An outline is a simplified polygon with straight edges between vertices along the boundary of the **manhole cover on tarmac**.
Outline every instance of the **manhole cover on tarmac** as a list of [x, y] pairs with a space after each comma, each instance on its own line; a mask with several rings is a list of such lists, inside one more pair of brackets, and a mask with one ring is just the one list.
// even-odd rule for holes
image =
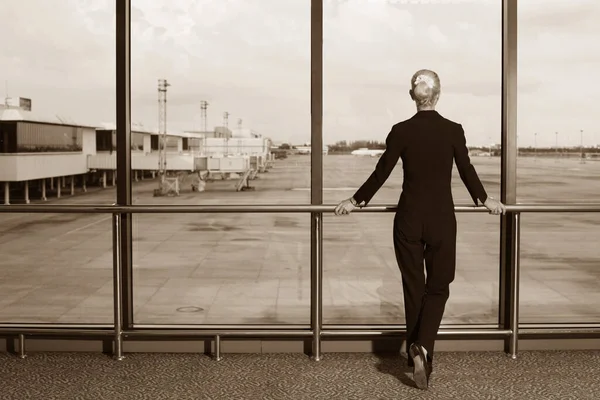
[[184, 307], [181, 307], [176, 309], [177, 312], [188, 313], [192, 313], [204, 311], [204, 309], [200, 307], [188, 306]]

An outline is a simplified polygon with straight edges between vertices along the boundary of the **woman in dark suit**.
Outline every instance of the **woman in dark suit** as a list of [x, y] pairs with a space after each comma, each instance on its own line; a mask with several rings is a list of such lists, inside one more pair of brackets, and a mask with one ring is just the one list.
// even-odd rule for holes
[[[505, 205], [488, 196], [470, 160], [462, 126], [441, 116], [435, 109], [440, 93], [441, 86], [439, 76], [431, 70], [419, 70], [412, 77], [410, 95], [416, 104], [417, 112], [414, 116], [393, 126], [386, 139], [386, 149], [372, 174], [351, 198], [343, 201], [335, 208], [335, 215], [347, 215], [357, 207], [366, 206], [389, 176], [401, 157], [404, 175], [403, 185], [393, 226], [393, 239], [396, 256], [402, 276], [407, 334], [407, 349], [409, 356], [409, 364], [414, 367], [413, 378], [418, 388], [427, 389], [431, 372], [435, 340], [449, 295], [449, 287], [455, 276], [456, 244], [456, 220], [451, 189], [452, 168], [455, 161], [461, 178], [468, 190], [475, 205], [483, 204], [494, 215], [505, 213]], [[425, 280], [424, 265], [428, 275]]]

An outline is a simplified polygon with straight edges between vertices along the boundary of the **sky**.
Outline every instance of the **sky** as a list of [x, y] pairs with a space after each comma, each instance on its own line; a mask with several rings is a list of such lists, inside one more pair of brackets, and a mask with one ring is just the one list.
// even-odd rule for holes
[[[222, 125], [224, 111], [230, 112], [229, 127], [236, 127], [240, 118], [244, 127], [253, 129], [278, 142], [310, 142], [310, 0], [132, 0], [132, 121], [150, 127], [158, 126], [158, 79], [168, 79], [168, 128], [179, 131], [201, 129], [200, 101], [208, 101], [208, 126]], [[434, 69], [441, 77], [442, 93], [437, 109], [443, 116], [463, 124], [469, 145], [478, 146], [500, 143], [501, 101], [501, 0], [324, 0], [324, 144], [331, 144], [340, 140], [384, 140], [392, 125], [412, 116], [416, 110], [408, 95], [411, 75], [420, 68]], [[0, 56], [0, 95], [31, 98], [33, 109], [48, 114], [67, 116], [83, 124], [97, 125], [115, 120], [115, 0], [21, 0], [0, 2], [2, 49]], [[557, 134], [560, 146], [587, 144], [600, 144], [600, 114], [596, 109], [600, 99], [596, 74], [600, 69], [600, 52], [594, 50], [600, 37], [600, 3], [596, 0], [519, 0], [519, 27], [518, 140], [520, 146], [555, 146]]]

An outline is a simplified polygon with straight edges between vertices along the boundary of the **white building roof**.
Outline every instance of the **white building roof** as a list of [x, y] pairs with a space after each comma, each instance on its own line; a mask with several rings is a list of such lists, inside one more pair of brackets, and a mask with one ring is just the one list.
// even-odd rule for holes
[[[131, 122], [131, 131], [137, 133], [158, 135], [158, 129], [153, 127], [149, 127], [141, 123], [135, 123]], [[204, 136], [193, 132], [186, 132], [168, 131], [167, 136], [181, 137], [192, 138], [201, 138]], [[101, 123], [98, 129], [112, 130], [116, 130], [116, 123]]]
[[[89, 124], [82, 124], [68, 117], [60, 115], [44, 115], [38, 112], [28, 111], [19, 108], [7, 107], [0, 105], [0, 121], [16, 121], [42, 123], [58, 125], [82, 127], [111, 130], [116, 130], [116, 124], [111, 122], [102, 123], [98, 126]], [[132, 132], [147, 134], [158, 134], [158, 128], [147, 126], [141, 123], [132, 123], [131, 128]], [[167, 136], [191, 138], [202, 138], [206, 135], [198, 132], [181, 132], [169, 130]], [[237, 137], [253, 137], [256, 133], [250, 129], [246, 129]]]
[[15, 121], [30, 122], [50, 124], [81, 127], [95, 127], [88, 124], [82, 124], [68, 117], [60, 115], [44, 115], [38, 112], [27, 111], [17, 108], [4, 108], [0, 108], [0, 121]]
[[[148, 127], [140, 123], [135, 123], [131, 122], [131, 131], [137, 133], [156, 134], [158, 133], [158, 129], [152, 127]], [[116, 130], [116, 124], [111, 122], [100, 123], [99, 129], [112, 130]]]

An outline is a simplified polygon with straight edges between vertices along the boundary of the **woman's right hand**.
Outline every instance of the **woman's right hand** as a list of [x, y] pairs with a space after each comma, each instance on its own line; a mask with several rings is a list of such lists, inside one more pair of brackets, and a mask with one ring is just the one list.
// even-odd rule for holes
[[484, 205], [490, 212], [490, 214], [496, 215], [505, 214], [506, 212], [506, 208], [504, 204], [493, 198], [488, 196], [488, 197], [485, 202]]
[[351, 213], [356, 207], [353, 203], [352, 198], [344, 200], [337, 205], [334, 211], [335, 215], [347, 215]]

